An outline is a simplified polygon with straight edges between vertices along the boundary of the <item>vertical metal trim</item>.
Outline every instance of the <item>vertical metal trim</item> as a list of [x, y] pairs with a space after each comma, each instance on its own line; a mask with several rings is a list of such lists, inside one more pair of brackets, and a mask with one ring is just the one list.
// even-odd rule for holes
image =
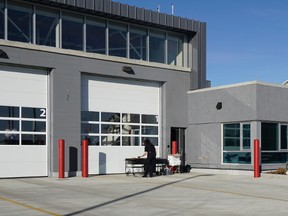
[[83, 51], [86, 52], [86, 34], [87, 36], [86, 27], [86, 20], [87, 20], [86, 16], [83, 16]]
[[126, 43], [126, 50], [127, 48], [126, 55], [129, 60], [130, 58], [130, 26], [128, 23], [127, 28]]
[[109, 22], [110, 21], [106, 20], [106, 47], [105, 45], [106, 49], [106, 55], [109, 55]]
[[198, 50], [199, 56], [199, 80], [200, 88], [205, 88], [206, 86], [206, 24], [200, 22], [199, 29], [200, 34], [199, 43], [199, 52]]
[[188, 51], [189, 47], [187, 43], [187, 35], [184, 35], [183, 40], [183, 45], [182, 50], [183, 48], [182, 52], [183, 50], [183, 58], [182, 62], [183, 61], [182, 63], [184, 67], [188, 67], [188, 64], [187, 64], [189, 56], [188, 53], [189, 53]]
[[60, 49], [61, 47], [62, 49], [62, 10], [60, 10], [59, 13], [59, 23], [58, 32], [59, 36], [58, 34], [59, 38], [59, 44], [58, 44]]
[[4, 0], [4, 39], [7, 40], [8, 40], [8, 9], [7, 0]]
[[146, 50], [146, 54], [147, 62], [150, 62], [150, 54], [149, 56], [150, 48], [150, 40], [149, 42], [150, 38], [150, 30], [148, 27], [147, 31], [146, 42], [147, 49]]
[[32, 24], [32, 44], [36, 44], [36, 5], [33, 5]]
[[165, 32], [165, 36], [164, 51], [164, 64], [168, 65], [168, 34], [169, 33]]

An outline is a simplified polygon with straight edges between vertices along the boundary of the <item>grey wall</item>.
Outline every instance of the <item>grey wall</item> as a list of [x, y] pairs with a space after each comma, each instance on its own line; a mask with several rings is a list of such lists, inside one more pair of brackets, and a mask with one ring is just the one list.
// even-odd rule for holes
[[[233, 165], [221, 165], [221, 124], [225, 122], [238, 122], [251, 120], [256, 118], [256, 88], [254, 84], [239, 86], [223, 87], [199, 90], [191, 91], [188, 94], [188, 125], [186, 152], [187, 163], [192, 165], [192, 167], [218, 168], [225, 167], [233, 168]], [[216, 105], [218, 102], [222, 102], [222, 109], [218, 110], [216, 109]]]
[[221, 145], [219, 145], [219, 140], [221, 140], [221, 128], [218, 123], [209, 123], [211, 124], [189, 125], [187, 132], [188, 136], [188, 141], [186, 145], [186, 162], [194, 167], [216, 168], [220, 167], [221, 161]]
[[[188, 92], [188, 135], [186, 149], [187, 157], [186, 155], [187, 163], [195, 167], [209, 168], [252, 169], [252, 165], [221, 165], [221, 124], [229, 122], [243, 122], [247, 121], [251, 122], [251, 140], [257, 138], [261, 140], [261, 134], [260, 130], [261, 126], [261, 121], [288, 122], [288, 88], [283, 86], [258, 82], [240, 83], [240, 84], [193, 91]], [[222, 109], [216, 110], [216, 104], [222, 101]], [[266, 165], [264, 167], [272, 167]]]
[[286, 86], [277, 86], [261, 84], [257, 85], [257, 119], [260, 120], [272, 121], [281, 122], [288, 122], [288, 87]]
[[[166, 147], [170, 140], [170, 127], [187, 127], [188, 123], [187, 118], [188, 113], [187, 106], [187, 92], [190, 88], [190, 73], [188, 72], [157, 68], [147, 66], [135, 65], [129, 65], [134, 69], [135, 75], [131, 75], [123, 72], [121, 67], [129, 63], [118, 63], [111, 61], [106, 61], [93, 58], [89, 58], [62, 54], [58, 53], [46, 52], [6, 46], [0, 46], [0, 49], [5, 51], [10, 59], [0, 59], [0, 64], [7, 64], [22, 67], [38, 67], [45, 68], [51, 71], [49, 77], [49, 85], [50, 117], [49, 121], [50, 125], [50, 146], [51, 150], [50, 163], [50, 173], [58, 171], [58, 139], [65, 139], [66, 143], [66, 159], [65, 163], [66, 167], [66, 171], [74, 172], [81, 170], [81, 164], [80, 155], [81, 151], [80, 147], [81, 103], [81, 73], [87, 73], [97, 75], [102, 75], [129, 79], [133, 79], [151, 81], [156, 81], [162, 83], [162, 110], [163, 124], [161, 129], [163, 130], [163, 145], [164, 157], [167, 152]], [[76, 154], [77, 158], [71, 158]], [[75, 160], [77, 168], [74, 167]]]
[[[253, 84], [242, 86], [234, 86], [226, 88], [215, 88], [200, 90], [192, 91], [188, 93], [188, 102], [189, 114], [188, 118], [189, 124], [214, 123], [236, 121], [244, 121], [254, 119], [256, 119], [256, 93], [257, 95], [256, 86]], [[216, 105], [218, 102], [222, 102], [222, 109], [218, 110], [216, 109]]]

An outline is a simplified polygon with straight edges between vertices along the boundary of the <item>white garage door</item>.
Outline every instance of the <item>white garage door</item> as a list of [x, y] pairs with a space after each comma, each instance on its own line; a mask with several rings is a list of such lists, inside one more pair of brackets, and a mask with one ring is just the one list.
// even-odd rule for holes
[[47, 176], [47, 147], [46, 134], [47, 128], [46, 123], [47, 93], [47, 71], [38, 70], [23, 68], [17, 68], [2, 66], [0, 66], [0, 177], [17, 177], [40, 176]]
[[160, 84], [153, 82], [144, 82], [103, 77], [83, 75], [82, 78], [82, 139], [88, 139], [90, 144], [89, 147], [89, 174], [121, 173], [125, 172], [125, 158], [134, 157], [143, 154], [144, 148], [141, 144], [144, 139], [150, 139], [159, 152], [160, 140], [160, 118], [159, 114], [160, 104]]

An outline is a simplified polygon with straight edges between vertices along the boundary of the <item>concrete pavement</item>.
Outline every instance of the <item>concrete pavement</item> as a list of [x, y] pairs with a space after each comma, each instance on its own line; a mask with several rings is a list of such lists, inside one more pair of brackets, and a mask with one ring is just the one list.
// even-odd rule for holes
[[172, 215], [198, 215], [230, 215], [265, 215], [282, 216], [288, 214], [288, 176], [279, 176], [268, 174], [264, 175], [260, 178], [253, 178], [253, 173], [250, 175], [235, 175], [219, 174], [207, 171], [202, 173], [192, 170], [191, 173], [168, 175], [170, 176], [159, 176], [152, 178], [141, 178], [141, 176], [109, 175], [94, 176], [87, 178], [77, 177], [61, 179], [55, 178], [34, 178], [0, 179], [0, 215], [10, 216], [27, 215], [31, 216], [36, 215], [103, 215], [108, 216], [121, 215], [135, 215], [139, 216], [146, 215]]

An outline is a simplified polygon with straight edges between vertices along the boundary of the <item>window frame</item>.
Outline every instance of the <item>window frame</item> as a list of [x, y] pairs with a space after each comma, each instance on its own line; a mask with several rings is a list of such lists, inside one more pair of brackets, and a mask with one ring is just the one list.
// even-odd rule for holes
[[[106, 24], [105, 35], [105, 43], [100, 49], [105, 48], [105, 53], [101, 49], [100, 53], [94, 52], [101, 55], [111, 56], [146, 62], [151, 62], [158, 64], [170, 65], [172, 67], [180, 67], [191, 68], [189, 58], [189, 49], [192, 48], [189, 44], [188, 39], [188, 35], [183, 33], [166, 30], [153, 27], [116, 20], [109, 18], [105, 18], [95, 15], [95, 16], [79, 12], [64, 10], [66, 9], [54, 9], [48, 6], [40, 5], [34, 3], [11, 1], [13, 4], [8, 3], [8, 0], [1, 0], [1, 3], [4, 3], [4, 27], [4, 40], [9, 40], [9, 25], [11, 25], [8, 20], [8, 13], [12, 5], [16, 5], [20, 11], [28, 11], [31, 16], [29, 22], [29, 28], [24, 30], [31, 31], [28, 36], [31, 37], [28, 42], [28, 37], [19, 37], [13, 36], [19, 41], [25, 43], [29, 43], [41, 46], [44, 45], [63, 49], [67, 49], [91, 53], [91, 51], [87, 51], [87, 46], [86, 42], [87, 32], [86, 27], [91, 20], [102, 21]], [[45, 16], [45, 12], [52, 13], [52, 16], [48, 15], [48, 17], [57, 18], [58, 22], [55, 27], [53, 23], [55, 34], [55, 42], [44, 44], [40, 44], [36, 34], [37, 32], [37, 16]], [[130, 33], [135, 33], [135, 29], [141, 29], [141, 33], [138, 35], [143, 35], [141, 40], [144, 46], [141, 49], [141, 57], [140, 54], [134, 53], [136, 58], [130, 58], [130, 51], [131, 47], [130, 38]], [[113, 29], [118, 29], [124, 33], [125, 43], [119, 46], [115, 45], [115, 53], [111, 55], [110, 49], [111, 43], [109, 41], [111, 26], [114, 26]], [[181, 44], [179, 55], [175, 56], [175, 60], [171, 60], [172, 64], [168, 64], [168, 56], [169, 37], [171, 36], [181, 38]], [[63, 25], [65, 21], [69, 22], [73, 22], [81, 25], [81, 33], [77, 30], [73, 39], [73, 35], [67, 33], [67, 38], [64, 43], [63, 38], [66, 31], [63, 30]], [[157, 45], [157, 40], [160, 40], [161, 44], [159, 54], [154, 57], [153, 61], [151, 61], [152, 53], [158, 52], [156, 48], [151, 46], [151, 41], [154, 37]], [[57, 17], [53, 16], [57, 13]], [[124, 26], [125, 30], [121, 27]], [[177, 46], [179, 48], [179, 42]]]
[[[48, 129], [47, 112], [47, 108], [41, 107], [36, 107], [18, 106], [2, 105], [0, 106], [8, 107], [12, 107], [17, 108], [19, 112], [17, 117], [0, 117], [0, 120], [9, 121], [17, 121], [19, 124], [19, 130], [8, 130], [10, 131], [2, 130], [0, 132], [1, 134], [5, 134], [5, 136], [9, 136], [9, 134], [18, 136], [18, 144], [0, 144], [0, 146], [8, 145], [19, 146], [35, 146], [39, 145], [43, 146], [47, 146], [47, 133]], [[28, 123], [35, 123], [39, 122], [40, 123], [44, 123], [45, 127], [45, 131], [39, 131], [25, 130], [23, 127], [23, 122]], [[38, 144], [28, 143], [23, 142], [23, 137], [26, 136], [44, 136], [44, 144]], [[36, 110], [36, 109], [40, 111], [38, 117], [24, 117], [23, 114], [23, 109], [28, 109], [26, 108], [30, 109], [31, 108]]]
[[[279, 130], [278, 128], [279, 134], [279, 151], [288, 151], [288, 123], [286, 124], [280, 123], [279, 126]], [[285, 126], [287, 131], [286, 144], [286, 148], [282, 148], [282, 126]]]
[[[89, 139], [89, 137], [98, 137], [98, 145], [88, 143], [92, 146], [128, 146], [133, 147], [131, 146], [139, 147], [145, 138], [149, 138], [153, 140], [157, 140], [157, 142], [152, 143], [156, 146], [160, 146], [160, 128], [159, 115], [145, 114], [139, 113], [115, 112], [88, 111], [80, 111], [86, 113], [88, 112], [99, 112], [99, 121], [83, 120], [81, 115], [81, 129], [83, 124], [97, 124], [99, 128], [99, 133], [83, 133], [81, 130], [81, 140], [86, 138]], [[120, 138], [119, 145], [103, 145], [103, 137], [116, 137], [116, 136]], [[102, 119], [102, 113], [120, 114], [119, 121], [110, 121]], [[113, 125], [117, 126], [117, 130], [120, 132], [115, 132], [110, 133], [106, 131], [102, 131], [102, 127], [108, 125], [113, 126]], [[129, 114], [137, 116], [137, 121], [132, 122], [128, 122], [124, 119], [124, 115], [126, 119]], [[156, 121], [152, 120], [148, 122], [142, 123], [142, 116], [154, 116]], [[150, 128], [154, 128], [153, 133], [149, 134], [142, 133], [143, 128]], [[137, 141], [135, 145], [132, 144], [128, 145], [123, 143], [123, 139], [127, 139], [128, 137], [133, 142]], [[124, 131], [125, 127], [130, 127], [136, 132], [134, 133], [127, 133], [127, 131]], [[138, 118], [137, 114], [139, 116], [139, 120]], [[154, 132], [157, 131], [157, 134]]]
[[[251, 129], [252, 123], [250, 122], [231, 122], [227, 123], [222, 123], [221, 126], [221, 164], [228, 165], [248, 165], [253, 163], [252, 160], [252, 150]], [[224, 150], [224, 137], [225, 133], [224, 129], [224, 125], [226, 125], [227, 124], [239, 124], [240, 126], [239, 128], [240, 132], [239, 136], [240, 142], [239, 150]], [[228, 163], [224, 161], [224, 154], [229, 152], [231, 153], [233, 152], [241, 154], [246, 153], [250, 153], [250, 159], [251, 159], [250, 163], [239, 163], [239, 161], [236, 163]], [[250, 148], [243, 148], [244, 138], [243, 134], [244, 134], [243, 126], [245, 125], [250, 125]]]

